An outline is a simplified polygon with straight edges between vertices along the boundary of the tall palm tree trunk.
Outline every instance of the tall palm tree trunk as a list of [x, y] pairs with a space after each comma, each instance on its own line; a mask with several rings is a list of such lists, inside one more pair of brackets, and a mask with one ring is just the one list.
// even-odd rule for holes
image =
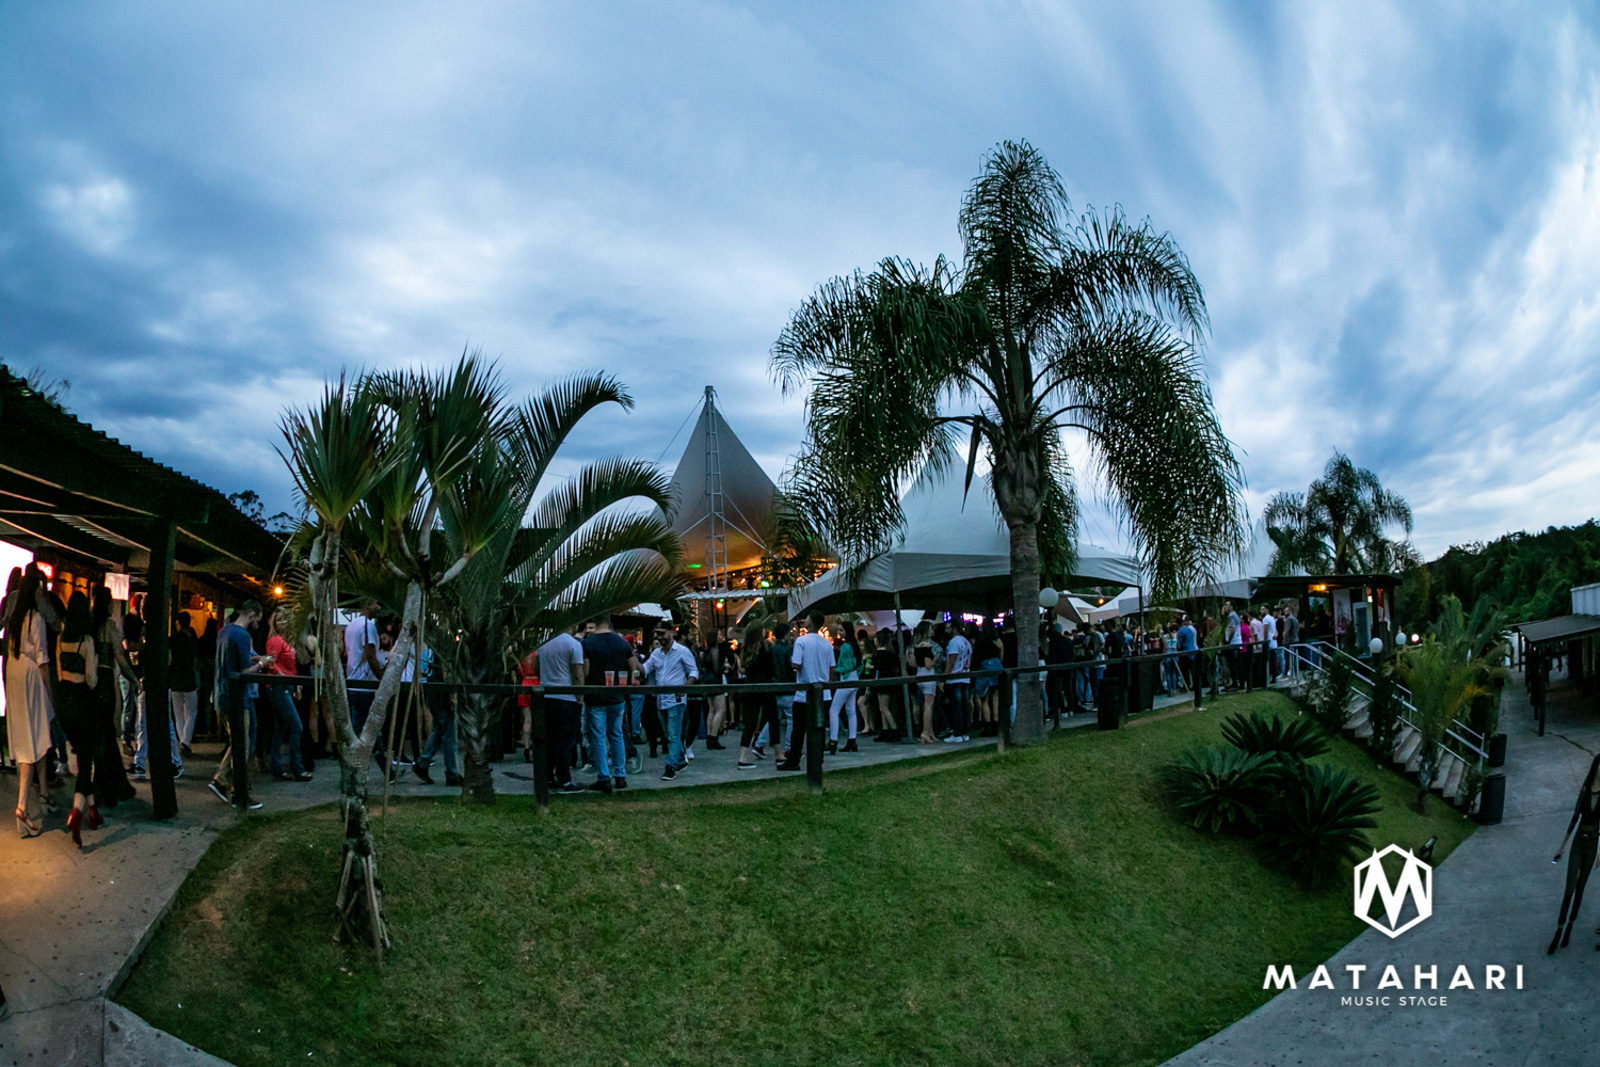
[[[1010, 526], [1010, 556], [1014, 618], [1017, 638], [1017, 663], [1019, 667], [1035, 666], [1039, 659], [1037, 608], [1040, 586], [1040, 560], [1037, 522], [1026, 522]], [[1015, 719], [1010, 729], [1011, 742], [1020, 746], [1042, 743], [1045, 739], [1041, 687], [1031, 675], [1018, 675], [1016, 688]], [[1001, 738], [1006, 738], [1005, 724], [1001, 723]]]
[[[462, 694], [458, 702], [457, 721], [462, 758], [463, 776], [461, 799], [464, 804], [492, 805], [497, 800], [488, 756], [492, 735], [497, 720], [496, 703], [503, 698], [480, 693]], [[464, 641], [462, 671], [468, 684], [479, 685], [490, 682], [491, 664], [495, 658], [492, 643], [480, 634], [469, 632]]]
[[[458, 712], [458, 722], [462, 752], [463, 773], [462, 802], [489, 805], [495, 803], [496, 797], [488, 755], [490, 741], [496, 718], [494, 705], [499, 698], [479, 693], [468, 694]], [[475, 676], [473, 684], [482, 684]]]

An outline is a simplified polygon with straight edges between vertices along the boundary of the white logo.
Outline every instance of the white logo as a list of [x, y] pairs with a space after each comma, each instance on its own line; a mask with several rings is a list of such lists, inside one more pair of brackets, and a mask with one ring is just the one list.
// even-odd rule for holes
[[[1432, 868], [1408, 850], [1392, 844], [1381, 851], [1374, 851], [1373, 856], [1354, 868], [1354, 911], [1356, 916], [1393, 939], [1432, 915]], [[1405, 858], [1405, 865], [1396, 886], [1391, 887], [1381, 859], [1392, 853]], [[1417, 913], [1408, 922], [1398, 925], [1407, 895], [1412, 898]], [[1381, 895], [1384, 913], [1382, 919], [1374, 918], [1370, 913], [1375, 895]]]

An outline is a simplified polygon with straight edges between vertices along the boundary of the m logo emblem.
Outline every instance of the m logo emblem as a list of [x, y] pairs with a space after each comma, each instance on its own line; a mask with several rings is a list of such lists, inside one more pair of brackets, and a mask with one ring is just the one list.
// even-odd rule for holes
[[[1392, 844], [1356, 866], [1354, 870], [1354, 911], [1356, 916], [1393, 939], [1432, 915], [1432, 868], [1408, 850]], [[1404, 867], [1395, 885], [1391, 886], [1382, 860], [1391, 853], [1404, 858]], [[1415, 914], [1404, 923], [1400, 922], [1407, 896], [1414, 902]], [[1382, 897], [1383, 915], [1375, 918], [1371, 913], [1375, 896]]]

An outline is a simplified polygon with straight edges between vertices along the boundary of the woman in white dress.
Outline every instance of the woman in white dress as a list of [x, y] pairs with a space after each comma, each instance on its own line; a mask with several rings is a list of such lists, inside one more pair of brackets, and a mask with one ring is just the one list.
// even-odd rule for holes
[[19, 794], [16, 816], [19, 832], [23, 838], [37, 836], [42, 830], [42, 814], [35, 816], [35, 795], [42, 801], [44, 793], [45, 757], [51, 745], [50, 727], [51, 711], [46, 675], [49, 662], [47, 631], [37, 607], [40, 584], [37, 575], [27, 575], [7, 604], [4, 644], [8, 742], [18, 770]]

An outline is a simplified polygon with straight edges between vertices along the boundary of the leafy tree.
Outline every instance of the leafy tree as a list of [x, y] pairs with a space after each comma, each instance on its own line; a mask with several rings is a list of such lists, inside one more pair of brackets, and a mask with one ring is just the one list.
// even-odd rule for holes
[[1399, 595], [1400, 619], [1418, 628], [1437, 618], [1447, 595], [1475, 605], [1484, 596], [1512, 622], [1545, 619], [1571, 612], [1570, 587], [1600, 582], [1600, 523], [1592, 520], [1579, 526], [1552, 527], [1538, 533], [1512, 532], [1490, 542], [1453, 546], [1439, 558], [1406, 571]]
[[[1042, 578], [1070, 574], [1076, 531], [1077, 487], [1062, 434], [1080, 433], [1093, 464], [1126, 514], [1129, 533], [1160, 594], [1214, 573], [1244, 542], [1240, 468], [1216, 418], [1197, 347], [1208, 323], [1201, 287], [1175, 241], [1146, 224], [1132, 225], [1117, 211], [1073, 215], [1060, 179], [1034, 147], [1007, 141], [991, 154], [963, 200], [958, 222], [965, 255], [959, 268], [940, 256], [929, 268], [889, 257], [872, 272], [831, 279], [800, 307], [775, 343], [772, 362], [786, 393], [807, 388], [808, 438], [786, 487], [850, 565], [885, 549], [903, 521], [898, 494], [925, 467], [947, 465], [964, 434], [969, 489], [980, 449], [989, 461], [994, 504], [1009, 530], [1013, 605], [1032, 616]], [[1022, 686], [1012, 738], [1023, 745], [1045, 737], [1039, 687]], [[1037, 628], [1018, 625], [1019, 663], [1037, 659]]]
[[1278, 492], [1269, 502], [1263, 516], [1275, 548], [1269, 573], [1285, 574], [1298, 569], [1310, 574], [1393, 573], [1413, 565], [1421, 559], [1409, 542], [1389, 540], [1387, 532], [1396, 526], [1409, 535], [1413, 524], [1410, 506], [1399, 496], [1383, 488], [1373, 471], [1356, 467], [1347, 456], [1336, 450], [1320, 478], [1313, 481], [1306, 493]]

